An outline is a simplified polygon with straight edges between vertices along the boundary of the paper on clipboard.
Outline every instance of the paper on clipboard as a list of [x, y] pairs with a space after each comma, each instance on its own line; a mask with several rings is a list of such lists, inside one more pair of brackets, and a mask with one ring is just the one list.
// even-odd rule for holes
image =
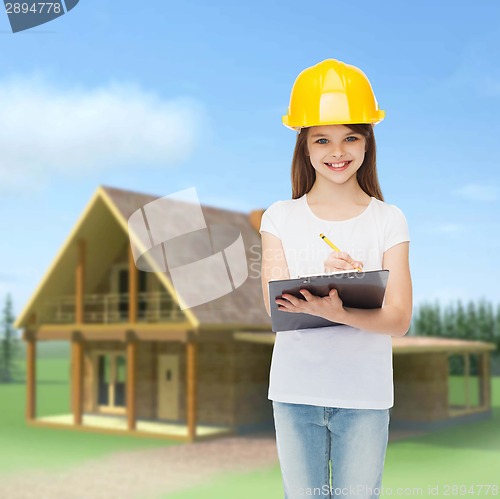
[[324, 273], [301, 274], [297, 278], [309, 277], [324, 276], [328, 276], [336, 274], [340, 274], [354, 272], [360, 272], [359, 270], [351, 269], [348, 270], [345, 270], [335, 271], [327, 273], [323, 272]]
[[389, 275], [389, 269], [381, 269], [370, 271], [361, 271], [355, 270], [334, 272], [330, 274], [305, 275], [292, 279], [269, 280], [269, 290], [270, 308], [272, 323], [272, 330], [275, 332], [333, 326], [340, 324], [318, 316], [302, 313], [292, 313], [280, 310], [275, 300], [285, 293], [290, 294], [300, 299], [304, 299], [299, 289], [306, 289], [316, 296], [327, 296], [332, 287], [336, 289], [345, 306], [355, 308], [382, 308], [384, 297]]
[[[320, 277], [324, 276], [326, 277], [338, 274], [351, 273], [359, 273], [360, 271], [353, 269], [349, 270], [335, 271], [334, 272], [328, 273], [317, 273], [305, 274], [301, 274], [296, 277], [296, 279], [299, 279], [307, 277]], [[279, 279], [275, 278], [277, 279], [270, 279], [269, 282], [274, 281], [280, 281], [284, 279]]]

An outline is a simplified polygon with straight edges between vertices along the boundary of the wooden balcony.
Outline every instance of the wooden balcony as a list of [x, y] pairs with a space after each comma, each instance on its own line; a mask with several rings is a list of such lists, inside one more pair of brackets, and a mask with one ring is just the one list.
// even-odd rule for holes
[[[83, 294], [83, 322], [87, 324], [116, 324], [129, 322], [129, 293], [108, 293], [104, 294]], [[180, 308], [172, 299], [171, 294], [161, 291], [153, 292], [137, 292], [137, 322], [146, 323], [175, 322], [182, 322], [186, 320], [185, 316]], [[45, 301], [40, 316], [40, 324], [76, 324], [76, 295], [65, 295], [53, 297]]]

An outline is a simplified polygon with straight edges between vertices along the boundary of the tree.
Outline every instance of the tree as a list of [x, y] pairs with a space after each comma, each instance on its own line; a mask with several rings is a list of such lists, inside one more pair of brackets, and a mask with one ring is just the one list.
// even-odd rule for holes
[[497, 349], [500, 349], [500, 302], [498, 305], [497, 303], [497, 308], [496, 315], [494, 319], [493, 332], [493, 338], [497, 345]]
[[2, 313], [1, 335], [0, 348], [0, 382], [12, 382], [14, 379], [15, 368], [14, 361], [19, 348], [19, 341], [16, 336], [13, 326], [14, 318], [12, 311], [12, 300], [10, 294], [8, 294], [6, 299], [5, 306]]
[[456, 315], [451, 304], [448, 304], [444, 311], [443, 326], [443, 336], [450, 338], [454, 336], [456, 329], [456, 322], [455, 324]]
[[493, 307], [491, 303], [487, 303], [483, 296], [480, 302], [478, 308], [478, 339], [483, 341], [494, 342], [494, 320]]
[[467, 339], [468, 335], [468, 326], [467, 315], [461, 300], [459, 299], [457, 304], [456, 317], [455, 321], [456, 327], [455, 337], [461, 339]]
[[420, 306], [418, 311], [412, 321], [414, 324], [414, 329], [415, 335], [424, 336], [442, 336], [442, 323], [439, 303], [433, 305], [433, 304], [424, 303]]

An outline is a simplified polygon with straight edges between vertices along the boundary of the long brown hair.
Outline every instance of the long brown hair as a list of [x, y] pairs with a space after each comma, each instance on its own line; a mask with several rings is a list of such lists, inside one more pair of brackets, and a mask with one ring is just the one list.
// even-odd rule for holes
[[[373, 128], [373, 124], [344, 124], [354, 132], [362, 134], [365, 138], [367, 147], [363, 163], [356, 173], [358, 183], [362, 190], [369, 195], [373, 196], [382, 201], [384, 200], [379, 183], [376, 167], [376, 143]], [[297, 135], [296, 143], [292, 160], [291, 178], [292, 182], [292, 199], [296, 199], [302, 196], [311, 189], [316, 179], [316, 172], [307, 155], [307, 139], [309, 127], [304, 127]]]

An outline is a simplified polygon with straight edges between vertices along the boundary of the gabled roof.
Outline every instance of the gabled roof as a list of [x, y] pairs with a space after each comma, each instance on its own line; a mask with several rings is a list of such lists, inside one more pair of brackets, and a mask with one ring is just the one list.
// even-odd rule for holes
[[[183, 311], [194, 326], [219, 325], [234, 325], [239, 328], [246, 324], [252, 327], [271, 327], [271, 321], [264, 307], [260, 277], [255, 277], [255, 263], [260, 267], [261, 243], [260, 235], [251, 221], [256, 212], [246, 213], [203, 205], [201, 206], [207, 227], [211, 225], [230, 225], [236, 227], [241, 233], [247, 257], [248, 278], [241, 286], [229, 293], [215, 300]], [[75, 241], [81, 237], [85, 238], [88, 231], [88, 219], [98, 203], [107, 207], [110, 218], [106, 231], [110, 230], [110, 223], [114, 225], [113, 229], [121, 231], [128, 238], [128, 219], [136, 210], [163, 196], [158, 196], [101, 185], [97, 189], [28, 302], [14, 323], [15, 328], [26, 327], [28, 319], [53, 283], [56, 275], [63, 265], [67, 269], [75, 259], [70, 256]], [[171, 280], [169, 271], [155, 273], [166, 289], [172, 292], [174, 299], [176, 295]], [[100, 223], [100, 217], [93, 217], [92, 224]], [[257, 262], [252, 260], [251, 256], [259, 258]]]

